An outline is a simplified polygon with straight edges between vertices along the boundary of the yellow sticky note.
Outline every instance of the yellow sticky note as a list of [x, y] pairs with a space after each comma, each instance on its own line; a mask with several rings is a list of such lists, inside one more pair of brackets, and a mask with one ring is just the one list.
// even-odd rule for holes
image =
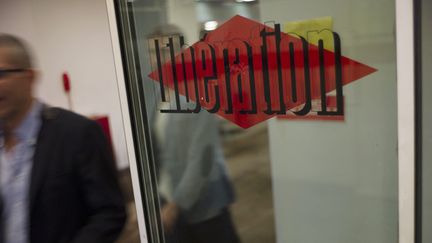
[[333, 31], [333, 17], [322, 17], [313, 19], [298, 21], [289, 22], [285, 23], [283, 29], [285, 33], [293, 33], [306, 39], [309, 43], [314, 45], [318, 45], [318, 41], [321, 39], [323, 40], [324, 48], [328, 50], [334, 50], [334, 43], [332, 35], [323, 35], [321, 31], [324, 30], [328, 30]]

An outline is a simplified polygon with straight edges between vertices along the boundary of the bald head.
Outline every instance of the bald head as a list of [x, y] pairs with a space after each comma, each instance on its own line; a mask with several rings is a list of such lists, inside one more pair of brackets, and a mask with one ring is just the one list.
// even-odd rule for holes
[[0, 34], [0, 48], [8, 51], [3, 54], [7, 55], [5, 57], [9, 63], [19, 68], [25, 69], [29, 69], [33, 68], [32, 58], [29, 50], [24, 41], [14, 36], [7, 34]]
[[29, 51], [24, 42], [18, 38], [7, 34], [0, 34], [0, 67], [1, 71], [0, 80], [0, 121], [2, 124], [4, 130], [10, 132], [18, 126], [30, 110], [33, 102], [33, 89], [35, 81], [35, 71], [32, 67], [31, 56]]

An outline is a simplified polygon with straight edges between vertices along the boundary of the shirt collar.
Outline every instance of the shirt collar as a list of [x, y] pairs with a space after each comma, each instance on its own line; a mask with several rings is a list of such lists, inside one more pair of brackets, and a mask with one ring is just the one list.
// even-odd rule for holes
[[41, 122], [41, 118], [40, 116], [42, 109], [43, 105], [38, 101], [34, 99], [32, 106], [31, 110], [30, 110], [25, 118], [21, 123], [15, 130], [14, 133], [20, 142], [25, 141], [31, 142], [32, 141], [36, 141], [37, 132]]

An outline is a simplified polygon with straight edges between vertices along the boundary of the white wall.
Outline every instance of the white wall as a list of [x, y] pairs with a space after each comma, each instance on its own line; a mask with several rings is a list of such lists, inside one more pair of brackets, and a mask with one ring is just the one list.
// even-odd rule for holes
[[106, 6], [104, 0], [93, 0], [89, 1], [81, 0], [40, 0], [36, 1], [28, 0], [0, 0], [0, 32], [16, 34], [28, 41], [33, 48], [41, 74], [37, 91], [37, 96], [42, 100], [53, 106], [67, 107], [67, 99], [63, 91], [61, 79], [62, 72], [68, 71], [72, 85], [72, 98], [75, 112], [85, 115], [108, 115], [111, 123], [111, 131], [119, 168], [128, 168], [128, 162], [118, 94], [117, 89], [113, 55], [109, 30]]
[[195, 0], [167, 0], [167, 22], [174, 24], [181, 28], [184, 34], [187, 44], [191, 45], [196, 42], [199, 38], [199, 24], [195, 21], [197, 21], [196, 10], [196, 4]]
[[295, 0], [290, 1], [276, 0], [261, 1], [261, 21], [275, 21], [282, 24], [290, 21], [329, 16], [334, 17], [334, 29], [341, 37], [343, 55], [376, 68], [377, 72], [344, 87], [346, 113], [344, 122], [271, 120], [269, 124], [271, 160], [277, 233], [277, 243], [308, 243], [312, 242], [329, 243], [397, 243], [398, 208], [397, 197], [397, 110], [394, 26], [394, 0], [371, 1], [359, 1], [333, 0], [317, 1]]

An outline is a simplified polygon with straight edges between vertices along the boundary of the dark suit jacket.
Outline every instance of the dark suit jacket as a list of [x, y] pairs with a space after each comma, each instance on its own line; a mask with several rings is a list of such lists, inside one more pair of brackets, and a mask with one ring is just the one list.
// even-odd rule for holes
[[42, 113], [42, 126], [39, 134], [33, 161], [33, 166], [31, 178], [29, 210], [30, 214], [30, 243], [99, 243], [112, 242], [116, 239], [124, 224], [126, 216], [122, 193], [118, 185], [116, 169], [112, 155], [109, 151], [107, 141], [101, 129], [97, 123], [76, 114], [62, 109], [45, 107]]

